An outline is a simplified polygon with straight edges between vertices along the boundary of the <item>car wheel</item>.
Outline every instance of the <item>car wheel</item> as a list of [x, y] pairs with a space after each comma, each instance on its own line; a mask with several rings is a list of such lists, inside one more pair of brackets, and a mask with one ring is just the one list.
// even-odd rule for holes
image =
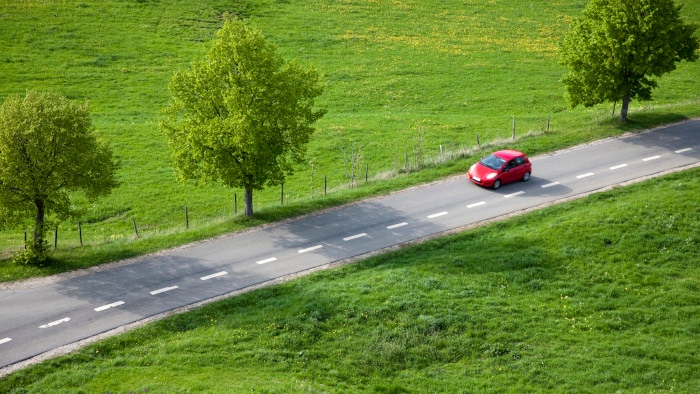
[[531, 175], [530, 172], [526, 172], [523, 177], [522, 180], [523, 182], [527, 182], [530, 178]]
[[493, 183], [493, 189], [496, 190], [500, 188], [501, 184], [501, 180], [499, 179], [497, 180]]

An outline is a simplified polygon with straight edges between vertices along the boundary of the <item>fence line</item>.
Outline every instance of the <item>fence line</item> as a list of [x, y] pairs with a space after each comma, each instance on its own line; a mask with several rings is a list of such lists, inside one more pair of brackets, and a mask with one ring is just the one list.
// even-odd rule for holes
[[[439, 156], [426, 159], [423, 153], [422, 142], [420, 147], [413, 149], [413, 164], [409, 160], [409, 154], [408, 150], [404, 152], [404, 167], [397, 171], [395, 167], [392, 175], [419, 171], [423, 168], [440, 164], [444, 162], [472, 155], [475, 149], [479, 151], [486, 148], [502, 144], [509, 140], [495, 140], [489, 144], [481, 145], [479, 134], [475, 132], [476, 146], [472, 148], [455, 147], [453, 143], [452, 150], [439, 144]], [[360, 163], [352, 163], [350, 175], [346, 174], [346, 184], [341, 183], [332, 190], [344, 190], [356, 188], [356, 168]], [[77, 221], [79, 245], [84, 247], [82, 221]], [[185, 225], [185, 230], [189, 230], [190, 226], [189, 207], [184, 205]], [[515, 141], [516, 133], [516, 117], [512, 116], [511, 141]], [[285, 206], [285, 196], [284, 184], [281, 184], [279, 206]], [[131, 218], [135, 239], [140, 237], [135, 217]], [[324, 196], [328, 196], [328, 182], [327, 175], [323, 176], [323, 188]], [[234, 217], [238, 215], [237, 193], [234, 193], [233, 210]], [[542, 128], [545, 134], [550, 131], [551, 115], [546, 118], [546, 128]], [[369, 183], [369, 164], [365, 162], [365, 184]], [[54, 249], [58, 249], [58, 226], [54, 232]], [[293, 200], [288, 190], [286, 204], [289, 205]], [[27, 231], [24, 231], [24, 248], [27, 249]], [[273, 206], [260, 202], [257, 209]], [[312, 183], [311, 194], [311, 199], [314, 199], [314, 186]], [[377, 173], [375, 179], [384, 179]]]

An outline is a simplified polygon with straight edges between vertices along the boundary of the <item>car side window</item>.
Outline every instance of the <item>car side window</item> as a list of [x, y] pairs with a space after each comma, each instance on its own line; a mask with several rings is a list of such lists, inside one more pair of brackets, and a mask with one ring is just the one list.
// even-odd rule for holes
[[525, 159], [523, 157], [519, 157], [514, 160], [514, 167], [522, 165], [525, 163]]

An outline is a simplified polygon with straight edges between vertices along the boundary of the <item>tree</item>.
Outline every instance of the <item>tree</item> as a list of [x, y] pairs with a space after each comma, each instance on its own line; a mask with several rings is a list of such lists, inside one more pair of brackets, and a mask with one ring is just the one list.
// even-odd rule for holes
[[0, 108], [0, 219], [4, 225], [16, 225], [33, 216], [34, 220], [33, 242], [28, 245], [39, 263], [45, 259], [46, 247], [44, 239], [47, 214], [51, 213], [57, 220], [64, 220], [74, 216], [78, 213], [71, 201], [72, 192], [81, 192], [91, 200], [108, 193], [117, 185], [115, 174], [117, 165], [112, 159], [112, 152], [108, 146], [99, 142], [92, 124], [87, 103], [78, 104], [57, 93], [27, 91], [25, 98], [15, 95], [7, 97]]
[[561, 48], [560, 63], [569, 69], [562, 79], [567, 91], [567, 98], [572, 107], [582, 104], [588, 107], [608, 101], [622, 101], [620, 120], [626, 122], [629, 103], [632, 99], [651, 100], [651, 90], [658, 86], [654, 78], [673, 71], [680, 60], [695, 61], [698, 57], [696, 51], [700, 44], [700, 39], [694, 36], [697, 25], [684, 23], [680, 16], [681, 6], [676, 6], [672, 0], [592, 0], [583, 11], [583, 16], [573, 22]]
[[320, 75], [313, 69], [304, 69], [295, 62], [285, 62], [276, 52], [275, 46], [267, 42], [262, 33], [242, 21], [227, 18], [205, 57], [194, 61], [189, 69], [175, 73], [169, 88], [174, 99], [165, 110], [166, 117], [161, 124], [171, 148], [179, 179], [183, 181], [189, 179], [202, 183], [219, 182], [228, 187], [239, 187], [245, 189], [245, 216], [253, 216], [253, 190], [261, 190], [264, 186], [281, 185], [286, 176], [293, 174], [293, 162], [302, 162], [306, 146], [314, 129], [310, 126], [323, 116], [326, 110], [314, 110], [314, 99], [322, 93]]

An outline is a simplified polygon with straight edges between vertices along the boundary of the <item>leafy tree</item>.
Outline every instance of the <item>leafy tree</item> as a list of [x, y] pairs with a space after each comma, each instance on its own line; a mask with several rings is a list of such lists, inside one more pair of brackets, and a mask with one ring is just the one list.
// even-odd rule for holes
[[205, 57], [194, 61], [189, 69], [175, 73], [169, 88], [173, 96], [172, 102], [165, 110], [166, 117], [161, 125], [168, 139], [180, 180], [193, 179], [200, 183], [219, 182], [228, 187], [239, 187], [245, 190], [245, 216], [253, 216], [252, 192], [265, 186], [280, 185], [293, 171], [292, 164], [303, 159], [305, 148], [314, 130], [311, 125], [323, 116], [326, 111], [314, 109], [314, 99], [322, 93], [320, 75], [313, 69], [304, 69], [295, 62], [285, 62], [276, 52], [274, 45], [268, 43], [262, 34], [242, 21], [227, 18]]
[[652, 89], [658, 86], [653, 78], [672, 71], [681, 60], [695, 61], [698, 57], [696, 51], [700, 44], [700, 40], [694, 36], [697, 25], [684, 23], [680, 16], [681, 6], [676, 6], [672, 0], [592, 0], [583, 11], [583, 16], [573, 22], [561, 48], [560, 63], [569, 69], [562, 79], [567, 91], [567, 98], [572, 107], [582, 104], [588, 107], [607, 101], [622, 101], [620, 120], [626, 122], [629, 102], [633, 99], [650, 100]]
[[29, 91], [25, 97], [14, 95], [7, 97], [0, 108], [0, 219], [4, 225], [17, 225], [30, 217], [34, 217], [34, 235], [29, 247], [36, 262], [42, 262], [46, 256], [46, 244], [44, 240], [47, 216], [49, 212], [59, 221], [75, 216], [77, 212], [71, 201], [71, 193], [81, 192], [91, 200], [108, 193], [117, 185], [115, 174], [117, 165], [112, 159], [112, 152], [108, 146], [98, 142], [91, 120], [87, 104], [78, 104], [59, 94]]

